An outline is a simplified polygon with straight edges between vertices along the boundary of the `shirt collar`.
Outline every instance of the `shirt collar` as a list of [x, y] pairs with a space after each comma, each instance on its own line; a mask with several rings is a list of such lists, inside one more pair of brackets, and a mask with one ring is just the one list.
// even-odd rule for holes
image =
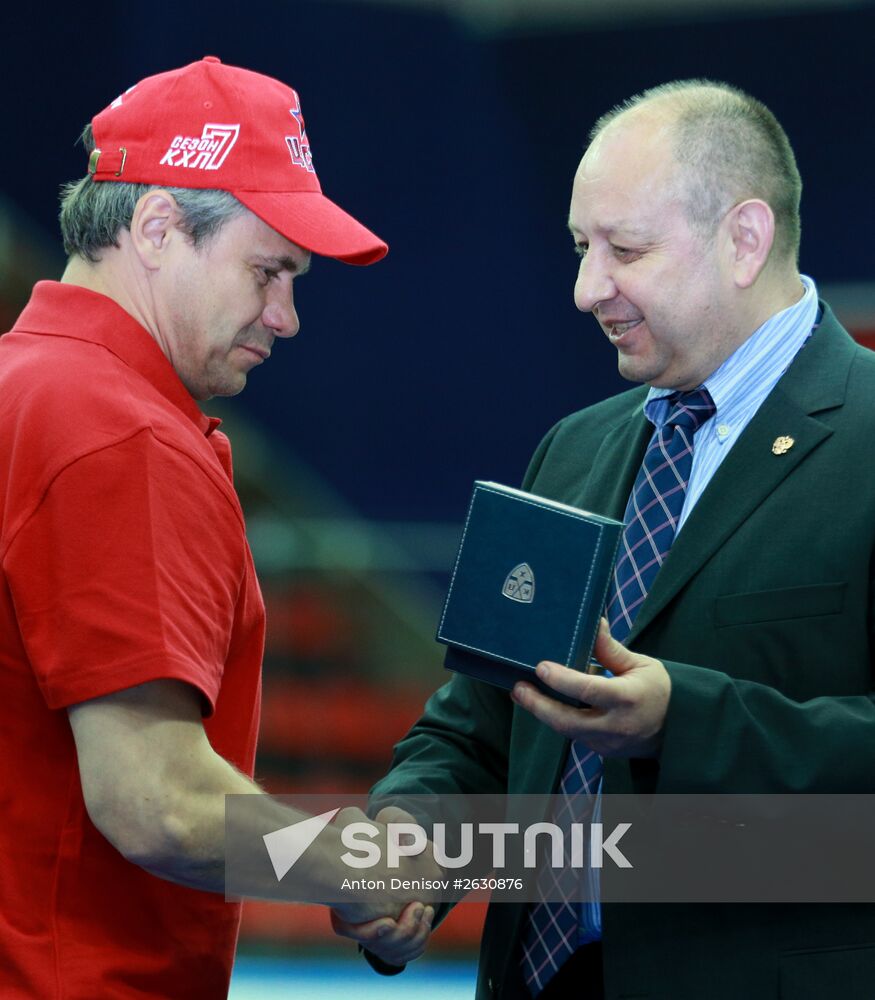
[[222, 421], [207, 416], [201, 411], [155, 340], [138, 322], [109, 297], [79, 286], [51, 281], [40, 281], [35, 286], [30, 300], [12, 329], [22, 332], [63, 337], [97, 344], [107, 349], [129, 367], [136, 371], [170, 402], [180, 410], [208, 437]]
[[[788, 367], [814, 328], [818, 313], [818, 296], [814, 281], [806, 275], [800, 275], [805, 292], [798, 301], [770, 317], [727, 358], [702, 384], [710, 393], [715, 405], [717, 414], [725, 415], [726, 410], [750, 392], [771, 389]], [[668, 417], [670, 406], [666, 400], [676, 389], [651, 387], [644, 402], [644, 413], [656, 427], [661, 427]]]

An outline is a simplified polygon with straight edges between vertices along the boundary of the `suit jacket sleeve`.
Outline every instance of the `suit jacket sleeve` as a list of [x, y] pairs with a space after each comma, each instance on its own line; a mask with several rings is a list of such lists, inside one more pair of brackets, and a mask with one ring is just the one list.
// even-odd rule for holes
[[[743, 792], [872, 793], [875, 789], [875, 705], [872, 693], [839, 697], [820, 696], [800, 703], [764, 684], [733, 678], [723, 672], [664, 660], [672, 680], [672, 693], [660, 758], [657, 791], [671, 793], [704, 792], [739, 793]], [[824, 671], [830, 668], [829, 660], [824, 661]]]

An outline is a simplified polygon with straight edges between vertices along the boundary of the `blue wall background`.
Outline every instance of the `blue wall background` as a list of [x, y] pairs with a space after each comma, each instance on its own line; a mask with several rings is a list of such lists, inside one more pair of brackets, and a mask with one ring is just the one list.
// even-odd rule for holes
[[84, 174], [85, 160], [75, 141], [84, 122], [138, 78], [209, 54], [279, 77], [299, 89], [322, 188], [391, 243], [390, 257], [374, 268], [359, 269], [321, 260], [297, 290], [302, 332], [279, 349], [235, 403], [331, 481], [362, 514], [376, 518], [459, 519], [474, 477], [517, 482], [538, 439], [560, 416], [624, 387], [615, 373], [614, 355], [592, 319], [575, 312], [571, 295], [576, 266], [565, 224], [571, 178], [592, 121], [617, 100], [666, 79], [705, 75], [747, 88], [771, 107], [790, 134], [804, 179], [802, 268], [821, 282], [872, 279], [875, 273], [872, 91], [873, 6], [835, 12], [667, 23], [489, 38], [441, 14], [322, 0], [263, 0], [258, 4], [177, 2], [138, 7], [19, 9], [1, 15], [7, 149], [0, 161], [0, 189], [38, 226], [54, 234], [57, 185]]

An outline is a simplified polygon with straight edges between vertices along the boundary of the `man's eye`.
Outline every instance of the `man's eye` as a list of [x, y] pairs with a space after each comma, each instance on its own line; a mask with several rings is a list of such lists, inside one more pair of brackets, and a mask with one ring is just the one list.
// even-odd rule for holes
[[258, 267], [256, 271], [259, 283], [266, 286], [270, 281], [278, 276], [279, 271], [265, 267]]
[[589, 248], [588, 244], [582, 243], [576, 243], [574, 249], [577, 256], [582, 259], [586, 256]]
[[637, 256], [637, 252], [634, 250], [626, 247], [616, 246], [612, 247], [614, 254], [620, 261], [627, 261], [633, 259]]

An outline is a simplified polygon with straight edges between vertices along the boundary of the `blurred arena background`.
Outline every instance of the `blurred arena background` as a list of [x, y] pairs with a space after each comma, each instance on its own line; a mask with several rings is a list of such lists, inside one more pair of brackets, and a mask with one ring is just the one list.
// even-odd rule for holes
[[[258, 777], [271, 791], [364, 791], [386, 768], [392, 748], [444, 677], [434, 630], [473, 478], [517, 483], [539, 438], [561, 416], [621, 389], [612, 349], [571, 303], [576, 262], [565, 226], [571, 178], [591, 123], [609, 106], [643, 88], [669, 79], [699, 76], [728, 80], [766, 101], [790, 134], [804, 182], [802, 265], [856, 336], [875, 347], [875, 219], [872, 43], [875, 36], [874, 3], [821, 0], [265, 0], [258, 4], [158, 0], [149, 5], [15, 5], [1, 14], [7, 146], [0, 163], [0, 328], [7, 329], [39, 277], [58, 277], [64, 264], [56, 224], [58, 186], [86, 172], [77, 137], [86, 120], [139, 78], [210, 54], [281, 78], [299, 90], [322, 188], [390, 242], [390, 257], [372, 270], [319, 261], [295, 290], [303, 331], [279, 349], [239, 398], [208, 403], [234, 441], [238, 483], [270, 616]], [[471, 996], [482, 905], [460, 905], [434, 939], [428, 955], [400, 980], [379, 980], [357, 959], [351, 943], [334, 941], [323, 909], [251, 903], [247, 908], [232, 998], [294, 996]]]

